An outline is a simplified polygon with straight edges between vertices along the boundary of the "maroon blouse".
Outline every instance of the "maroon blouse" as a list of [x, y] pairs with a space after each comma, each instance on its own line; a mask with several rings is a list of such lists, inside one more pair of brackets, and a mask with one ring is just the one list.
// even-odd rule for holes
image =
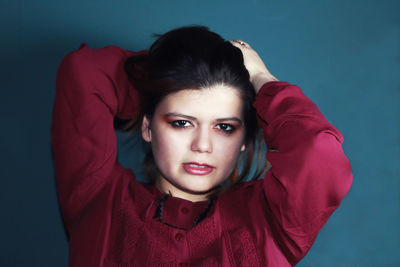
[[154, 187], [139, 183], [131, 170], [123, 168], [117, 161], [117, 144], [113, 122], [114, 116], [129, 120], [137, 111], [138, 102], [137, 93], [130, 84], [124, 70], [124, 61], [130, 56], [140, 54], [113, 47], [90, 49], [84, 44], [79, 50], [68, 55], [62, 62], [58, 74], [51, 133], [58, 193], [64, 221], [70, 240], [69, 266], [289, 266], [295, 264], [306, 255], [321, 228], [349, 190], [352, 180], [350, 164], [342, 150], [343, 137], [340, 132], [325, 119], [315, 104], [306, 97], [298, 87], [284, 82], [268, 82], [261, 88], [254, 103], [267, 145], [274, 150], [268, 153], [267, 159], [273, 165], [263, 180], [237, 184], [222, 194], [210, 205], [204, 217], [195, 227], [192, 222], [206, 209], [208, 202], [192, 202], [174, 197], [165, 198], [162, 207], [162, 223], [157, 215], [162, 194]]

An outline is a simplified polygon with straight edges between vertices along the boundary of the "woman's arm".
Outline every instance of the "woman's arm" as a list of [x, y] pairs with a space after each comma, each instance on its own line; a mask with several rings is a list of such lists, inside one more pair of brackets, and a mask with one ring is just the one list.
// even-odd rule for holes
[[111, 183], [115, 175], [123, 169], [116, 160], [117, 152], [116, 136], [113, 125], [115, 116], [124, 119], [133, 118], [137, 111], [137, 99], [136, 92], [130, 84], [124, 71], [124, 65], [125, 59], [133, 54], [116, 47], [111, 47], [95, 50], [83, 45], [80, 49], [66, 56], [59, 67], [56, 86], [57, 87], [53, 110], [53, 118], [51, 132], [55, 173], [60, 203], [67, 228], [78, 214], [94, 200], [107, 184]]
[[[337, 208], [349, 189], [352, 181], [351, 167], [342, 149], [343, 138], [340, 132], [326, 120], [315, 104], [304, 95], [298, 87], [285, 82], [273, 81], [269, 73], [259, 74], [250, 74], [251, 78], [265, 76], [264, 85], [260, 87], [254, 105], [257, 111], [268, 149], [267, 160], [273, 165], [264, 178], [264, 192], [267, 200], [269, 216], [275, 239], [284, 253], [292, 264], [296, 264], [307, 253], [318, 233], [333, 211]], [[246, 64], [254, 64], [250, 69], [263, 69], [253, 60], [248, 60]], [[248, 53], [251, 47], [240, 47]], [[251, 52], [253, 56], [258, 54]]]

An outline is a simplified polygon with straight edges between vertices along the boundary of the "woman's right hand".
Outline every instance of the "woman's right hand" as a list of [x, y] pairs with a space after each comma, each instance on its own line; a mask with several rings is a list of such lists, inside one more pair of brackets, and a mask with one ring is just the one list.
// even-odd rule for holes
[[264, 84], [268, 82], [275, 81], [279, 81], [276, 77], [271, 74], [258, 54], [255, 50], [251, 48], [249, 44], [240, 40], [231, 41], [232, 45], [240, 49], [243, 55], [244, 60], [244, 64], [249, 73], [250, 77], [250, 81], [253, 85], [257, 93]]

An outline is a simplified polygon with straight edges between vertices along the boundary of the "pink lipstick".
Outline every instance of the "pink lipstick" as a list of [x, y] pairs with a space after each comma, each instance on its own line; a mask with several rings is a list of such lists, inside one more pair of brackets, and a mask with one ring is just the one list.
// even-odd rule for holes
[[210, 173], [214, 170], [214, 167], [210, 165], [206, 164], [202, 164], [195, 162], [189, 162], [187, 163], [183, 163], [183, 167], [186, 172], [193, 175], [206, 175]]

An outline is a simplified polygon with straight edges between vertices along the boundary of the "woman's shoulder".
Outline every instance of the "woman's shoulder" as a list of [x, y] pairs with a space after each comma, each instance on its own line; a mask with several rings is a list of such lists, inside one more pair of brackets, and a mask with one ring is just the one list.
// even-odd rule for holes
[[233, 231], [239, 227], [245, 231], [244, 229], [252, 229], [266, 224], [265, 210], [267, 210], [265, 196], [263, 190], [262, 180], [255, 180], [248, 182], [243, 182], [236, 184], [218, 196], [217, 203], [223, 225], [229, 231]]
[[233, 185], [228, 189], [223, 192], [219, 197], [220, 198], [224, 199], [230, 202], [234, 199], [241, 201], [245, 200], [249, 201], [250, 199], [259, 198], [260, 194], [263, 194], [263, 179], [258, 179], [260, 180], [255, 180], [244, 182], [240, 182]]
[[254, 188], [258, 188], [263, 183], [263, 179], [256, 179], [258, 180], [245, 181], [237, 183], [231, 186], [230, 190], [228, 191], [242, 191], [253, 190]]

